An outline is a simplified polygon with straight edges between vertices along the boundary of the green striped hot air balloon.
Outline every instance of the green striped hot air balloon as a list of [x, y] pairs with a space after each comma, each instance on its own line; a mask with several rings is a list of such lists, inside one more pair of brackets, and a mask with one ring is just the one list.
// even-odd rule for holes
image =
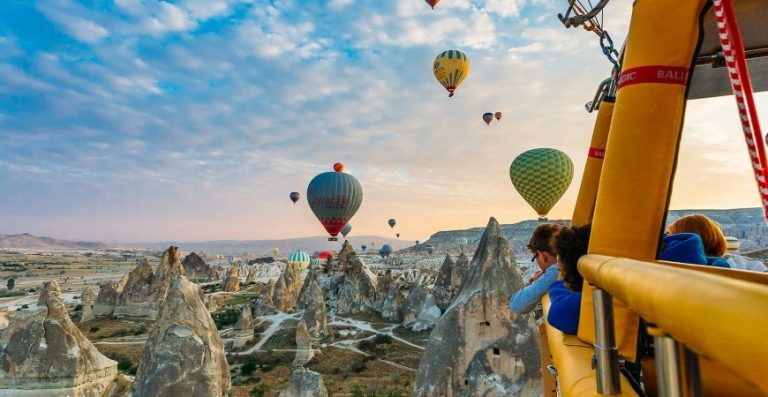
[[354, 215], [361, 205], [363, 194], [362, 187], [356, 178], [343, 172], [344, 167], [342, 163], [337, 163], [333, 165], [335, 171], [322, 173], [313, 178], [307, 189], [307, 201], [311, 209], [324, 227], [330, 236], [329, 241], [337, 241], [337, 236], [342, 229]]
[[350, 232], [352, 228], [352, 224], [348, 223], [341, 229], [341, 234], [342, 234], [345, 239]]
[[510, 167], [510, 179], [519, 193], [538, 214], [540, 220], [546, 220], [546, 216], [553, 206], [558, 202], [569, 186], [573, 177], [574, 167], [570, 158], [564, 152], [550, 148], [537, 148], [525, 152], [516, 157]]
[[321, 262], [319, 258], [311, 258], [310, 261], [309, 265], [311, 269], [316, 269], [320, 267], [321, 266]]
[[294, 267], [295, 269], [300, 270], [306, 269], [310, 263], [310, 257], [308, 253], [298, 250], [292, 253], [288, 258], [288, 264]]

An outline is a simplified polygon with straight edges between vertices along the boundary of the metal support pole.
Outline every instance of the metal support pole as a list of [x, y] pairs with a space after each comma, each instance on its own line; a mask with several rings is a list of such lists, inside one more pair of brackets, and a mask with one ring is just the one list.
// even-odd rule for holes
[[685, 384], [686, 396], [698, 397], [702, 396], [699, 360], [698, 355], [687, 347], [683, 347], [684, 352], [685, 372]]
[[620, 394], [619, 362], [618, 351], [615, 340], [612, 296], [601, 289], [595, 288], [593, 291], [593, 304], [595, 327], [595, 345], [597, 393], [603, 395], [611, 395]]
[[678, 360], [678, 343], [668, 335], [661, 333], [654, 336], [654, 348], [655, 354], [659, 396], [664, 397], [679, 397], [683, 396], [680, 371], [680, 364]]

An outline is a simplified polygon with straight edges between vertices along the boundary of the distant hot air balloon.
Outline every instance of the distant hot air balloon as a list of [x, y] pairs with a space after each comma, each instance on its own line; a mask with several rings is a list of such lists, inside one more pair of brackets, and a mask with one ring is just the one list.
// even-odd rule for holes
[[273, 254], [275, 255], [279, 255], [280, 251], [281, 250], [277, 247], [274, 247], [272, 250]]
[[449, 93], [449, 97], [453, 96], [454, 92], [467, 76], [470, 70], [470, 62], [464, 53], [458, 50], [447, 50], [438, 55], [433, 64], [433, 73], [435, 77], [446, 89]]
[[400, 233], [396, 233], [396, 237], [399, 238], [400, 237]]
[[431, 6], [432, 9], [434, 9], [434, 8], [440, 0], [425, 0], [427, 4]]
[[339, 162], [335, 163], [334, 162], [333, 168], [335, 172], [343, 172], [345, 167], [343, 163]]
[[482, 117], [483, 119], [486, 123], [488, 126], [490, 124], [494, 117], [493, 113], [487, 112], [488, 113], [484, 113]]
[[382, 254], [384, 255], [382, 256], [388, 257], [393, 251], [392, 247], [388, 244], [383, 244], [380, 250], [381, 255]]
[[371, 243], [371, 247], [375, 248], [376, 244], [373, 240]]
[[313, 212], [330, 235], [328, 241], [337, 241], [337, 236], [341, 230], [357, 211], [361, 205], [363, 194], [361, 185], [353, 176], [339, 171], [322, 173], [313, 178], [307, 189], [307, 201]]
[[499, 121], [502, 117], [502, 112], [496, 112], [495, 115], [496, 120]]
[[299, 270], [305, 269], [309, 266], [310, 262], [310, 256], [305, 252], [297, 250], [291, 254], [288, 258], [288, 264]]
[[468, 239], [463, 237], [462, 237], [457, 239], [457, 244], [461, 246], [464, 246], [468, 245]]
[[367, 245], [363, 244], [362, 246], [361, 244], [361, 248], [363, 252], [365, 252], [367, 248]]
[[396, 220], [394, 219], [389, 219], [388, 222], [389, 225], [392, 229], [396, 224]]
[[545, 220], [548, 213], [566, 191], [572, 180], [574, 169], [571, 159], [564, 153], [558, 150], [549, 148], [537, 148], [525, 152], [516, 157], [510, 167], [510, 177], [513, 184], [519, 193], [539, 215], [540, 220]]
[[420, 245], [420, 241], [418, 240], [415, 241], [416, 246], [419, 246]]
[[294, 204], [300, 199], [300, 193], [298, 192], [291, 192], [289, 195], [289, 197]]
[[341, 229], [341, 233], [346, 239], [346, 237], [349, 233], [351, 231], [352, 227], [350, 223], [348, 223]]
[[429, 254], [433, 254], [435, 250], [435, 247], [433, 245], [429, 244], [428, 244], [424, 246]]

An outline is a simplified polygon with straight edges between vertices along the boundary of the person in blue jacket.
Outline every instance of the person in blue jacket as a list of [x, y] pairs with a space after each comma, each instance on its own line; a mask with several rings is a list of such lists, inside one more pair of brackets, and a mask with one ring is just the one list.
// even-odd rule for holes
[[577, 268], [578, 259], [587, 253], [591, 228], [591, 224], [577, 227], [564, 228], [558, 233], [555, 239], [555, 248], [557, 252], [558, 265], [564, 278], [552, 284], [549, 289], [549, 294], [551, 303], [547, 317], [549, 324], [567, 334], [577, 334], [579, 320], [583, 279]]
[[730, 268], [730, 266], [725, 259], [718, 257], [710, 257], [706, 255], [705, 248], [702, 239], [698, 234], [692, 233], [677, 233], [675, 234], [669, 234], [665, 235], [662, 241], [662, 251], [659, 257], [660, 260], [679, 262], [693, 264]]
[[559, 279], [559, 269], [556, 263], [556, 252], [554, 248], [554, 240], [555, 236], [562, 226], [555, 224], [547, 223], [539, 224], [533, 232], [527, 246], [533, 255], [532, 262], [536, 263], [540, 270], [529, 280], [530, 284], [515, 292], [510, 299], [510, 308], [514, 313], [521, 314], [527, 313], [534, 309], [539, 302], [541, 297], [548, 292], [550, 285]]

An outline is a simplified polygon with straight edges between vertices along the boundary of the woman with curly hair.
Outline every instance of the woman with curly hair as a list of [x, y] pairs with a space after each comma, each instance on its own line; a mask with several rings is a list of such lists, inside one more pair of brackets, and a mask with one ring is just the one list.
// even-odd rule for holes
[[591, 229], [591, 225], [586, 225], [575, 227], [565, 228], [560, 231], [555, 238], [555, 243], [560, 271], [564, 279], [551, 284], [549, 291], [551, 303], [547, 318], [550, 325], [568, 334], [576, 334], [578, 329], [583, 278], [578, 271], [577, 266], [579, 258], [587, 253]]

